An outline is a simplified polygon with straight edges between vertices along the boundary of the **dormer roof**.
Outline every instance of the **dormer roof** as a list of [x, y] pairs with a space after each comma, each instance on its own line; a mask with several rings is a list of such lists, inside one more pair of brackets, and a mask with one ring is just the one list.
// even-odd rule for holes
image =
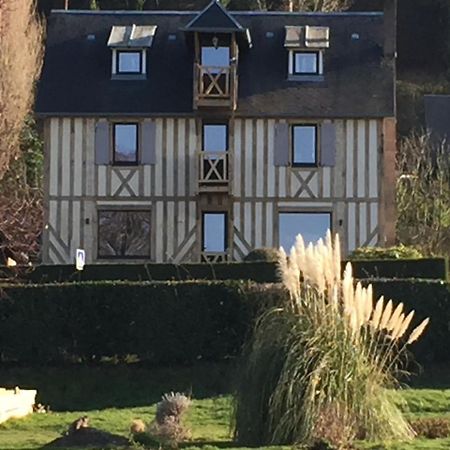
[[134, 24], [133, 25], [123, 26], [113, 26], [107, 43], [108, 47], [117, 48], [148, 48], [152, 46], [153, 40], [157, 27], [153, 25], [138, 26]]
[[246, 32], [246, 30], [235, 18], [230, 15], [226, 9], [222, 6], [218, 0], [212, 0], [210, 4], [205, 9], [199, 13], [184, 27], [184, 31], [211, 32]]

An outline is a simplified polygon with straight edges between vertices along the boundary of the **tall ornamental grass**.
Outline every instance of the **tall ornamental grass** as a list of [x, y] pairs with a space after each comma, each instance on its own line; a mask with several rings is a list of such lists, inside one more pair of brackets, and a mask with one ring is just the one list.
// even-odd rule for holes
[[351, 263], [341, 277], [341, 255], [338, 235], [333, 243], [329, 232], [325, 240], [306, 248], [300, 235], [288, 258], [281, 248], [279, 266], [280, 276], [288, 293], [282, 303], [266, 309], [258, 319], [251, 337], [244, 348], [240, 378], [235, 396], [234, 426], [236, 439], [246, 445], [287, 444], [310, 444], [316, 441], [325, 441], [340, 448], [345, 448], [355, 439], [411, 439], [414, 434], [393, 398], [391, 389], [399, 388], [398, 378], [406, 359], [406, 347], [419, 338], [428, 323], [428, 318], [410, 332], [414, 311], [406, 312], [402, 303], [398, 305], [382, 297], [375, 302], [371, 285], [364, 287], [353, 280]]

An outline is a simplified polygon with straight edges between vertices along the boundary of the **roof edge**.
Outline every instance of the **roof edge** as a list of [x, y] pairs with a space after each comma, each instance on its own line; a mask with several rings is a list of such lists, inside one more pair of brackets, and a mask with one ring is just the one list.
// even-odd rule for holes
[[[199, 14], [201, 11], [156, 10], [149, 11], [111, 10], [74, 10], [52, 9], [51, 14], [91, 15], [190, 15]], [[272, 15], [283, 16], [322, 16], [326, 17], [341, 16], [369, 16], [367, 17], [373, 16], [377, 17], [385, 15], [382, 11], [362, 12], [363, 11], [339, 12], [296, 12], [274, 11], [228, 11], [229, 14], [233, 16], [245, 15], [253, 15], [268, 16]]]

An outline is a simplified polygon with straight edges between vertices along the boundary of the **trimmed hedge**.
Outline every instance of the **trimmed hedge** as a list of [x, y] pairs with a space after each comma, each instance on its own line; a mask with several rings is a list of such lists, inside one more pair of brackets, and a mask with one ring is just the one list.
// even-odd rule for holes
[[448, 260], [445, 258], [422, 258], [420, 259], [384, 260], [359, 260], [351, 261], [352, 264], [354, 277], [359, 279], [370, 278], [409, 279], [411, 278], [422, 279], [429, 279], [448, 280]]
[[[30, 364], [77, 362], [96, 362], [107, 356], [125, 360], [131, 355], [154, 365], [189, 364], [199, 360], [216, 362], [237, 356], [259, 307], [285, 294], [276, 284], [271, 289], [248, 281], [127, 282], [106, 282], [71, 283], [47, 285], [15, 285], [3, 286], [0, 302], [0, 354], [2, 360]], [[450, 335], [449, 331], [450, 309], [450, 286], [441, 281], [423, 280], [362, 280], [373, 284], [376, 296], [383, 296], [405, 304], [406, 308], [416, 310], [415, 324], [427, 316], [431, 318], [431, 324], [422, 339], [411, 348], [420, 363], [450, 362]]]
[[18, 361], [22, 363], [40, 363], [78, 361], [97, 361], [104, 357], [115, 357], [122, 359], [130, 355], [136, 355], [139, 359], [155, 364], [191, 363], [197, 360], [217, 361], [237, 355], [253, 315], [254, 297], [252, 293], [255, 287], [252, 283], [234, 281], [218, 282], [198, 281], [194, 282], [154, 282], [150, 283], [108, 282], [74, 283], [46, 285], [13, 285], [2, 288], [2, 297], [0, 301], [0, 354], [4, 361]]
[[158, 263], [142, 264], [108, 264], [86, 265], [83, 271], [77, 271], [74, 265], [42, 265], [32, 268], [28, 267], [10, 268], [0, 267], [0, 278], [12, 278], [16, 276], [22, 281], [37, 283], [97, 281], [109, 280], [146, 281], [167, 281], [198, 280], [202, 279], [209, 280], [251, 280], [257, 282], [277, 282], [275, 262], [253, 262], [212, 263], [162, 264]]
[[[109, 280], [144, 281], [191, 280], [250, 280], [261, 283], [270, 283], [279, 281], [277, 274], [277, 266], [275, 262], [254, 261], [252, 262], [233, 263], [195, 264], [191, 263], [182, 265], [170, 264], [127, 264], [87, 265], [82, 272], [76, 271], [74, 265], [44, 265], [33, 268], [26, 267], [18, 268], [0, 268], [0, 278], [18, 279], [23, 282], [39, 283], [96, 281]], [[448, 267], [446, 258], [390, 260], [351, 260], [355, 278], [396, 278], [400, 279], [409, 278], [440, 279], [447, 280]]]
[[374, 286], [374, 292], [377, 297], [384, 295], [386, 299], [393, 299], [397, 304], [403, 302], [408, 310], [414, 309], [416, 313], [414, 319], [413, 326], [418, 325], [425, 317], [430, 317], [430, 324], [418, 342], [412, 345], [411, 349], [418, 361], [424, 364], [431, 363], [445, 363], [450, 362], [450, 285], [441, 281], [425, 280], [366, 280]]

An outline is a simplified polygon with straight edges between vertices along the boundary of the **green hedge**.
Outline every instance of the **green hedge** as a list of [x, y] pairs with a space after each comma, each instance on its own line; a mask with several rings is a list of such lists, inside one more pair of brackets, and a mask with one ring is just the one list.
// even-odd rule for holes
[[113, 357], [124, 358], [129, 354], [154, 364], [191, 363], [198, 360], [216, 361], [236, 355], [239, 350], [252, 316], [252, 298], [253, 287], [252, 283], [235, 281], [219, 282], [200, 281], [196, 282], [161, 282], [143, 283], [101, 282], [42, 285], [20, 285], [4, 287], [0, 307], [0, 353], [4, 361], [17, 361], [29, 363], [40, 363], [78, 361], [98, 361], [102, 357]]
[[[195, 279], [214, 280], [250, 280], [261, 283], [270, 283], [278, 281], [276, 262], [252, 261], [254, 262], [202, 264], [127, 264], [87, 265], [82, 272], [76, 271], [74, 265], [44, 265], [33, 268], [0, 268], [0, 278], [16, 278], [24, 282], [38, 283], [95, 281], [108, 280], [144, 281], [191, 280]], [[447, 279], [448, 268], [446, 258], [424, 259], [378, 260], [361, 260], [351, 261], [356, 278], [403, 278]]]
[[[247, 281], [124, 282], [107, 281], [42, 285], [10, 285], [1, 287], [0, 312], [0, 355], [2, 360], [30, 364], [100, 361], [104, 356], [125, 360], [131, 355], [154, 365], [189, 364], [199, 360], [214, 362], [237, 356], [259, 307], [284, 293], [275, 285], [272, 289]], [[449, 330], [450, 310], [450, 286], [441, 281], [423, 280], [370, 280], [377, 296], [383, 295], [416, 310], [416, 323], [429, 315], [432, 323], [420, 342], [412, 347], [419, 362], [450, 362], [450, 334]]]
[[192, 280], [196, 279], [217, 280], [237, 280], [242, 279], [260, 282], [277, 282], [276, 267], [274, 262], [245, 262], [243, 263], [219, 263], [209, 264], [205, 263], [171, 264], [108, 264], [86, 265], [83, 271], [76, 271], [74, 265], [42, 265], [31, 268], [27, 267], [11, 268], [0, 268], [0, 278], [12, 278], [16, 276], [23, 281], [28, 281], [34, 283], [44, 283], [74, 281], [78, 282], [83, 281], [117, 280], [140, 281]]
[[429, 279], [448, 280], [448, 260], [445, 258], [422, 258], [420, 259], [384, 260], [363, 260], [351, 261], [352, 264], [354, 277], [359, 279], [370, 278], [409, 279], [411, 278], [422, 279]]
[[408, 310], [414, 309], [416, 313], [413, 325], [416, 325], [426, 317], [430, 317], [430, 325], [418, 342], [414, 344], [411, 348], [417, 360], [424, 364], [431, 363], [446, 363], [450, 361], [450, 285], [441, 281], [423, 280], [368, 280], [374, 286], [374, 292], [377, 297], [383, 295], [387, 298], [393, 299], [395, 303], [403, 302]]

